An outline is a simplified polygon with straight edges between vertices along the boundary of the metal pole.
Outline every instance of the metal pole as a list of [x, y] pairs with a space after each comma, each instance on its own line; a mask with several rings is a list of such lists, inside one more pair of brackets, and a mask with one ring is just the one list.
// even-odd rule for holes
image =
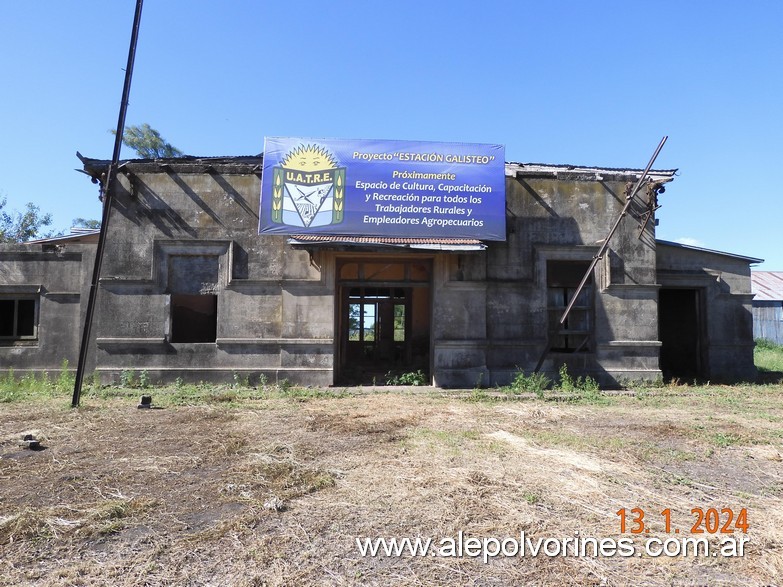
[[[560, 319], [558, 323], [563, 324], [598, 262], [606, 252], [612, 237], [622, 220], [625, 216], [636, 194], [637, 193], [669, 136], [664, 136], [655, 151], [632, 191], [627, 195], [625, 204], [620, 214], [598, 252], [593, 258], [591, 263]], [[550, 341], [547, 339], [546, 345], [533, 372], [538, 374], [550, 350]]]
[[626, 202], [620, 214], [598, 252], [593, 258], [591, 263], [559, 321], [560, 324], [564, 323], [569, 313], [599, 260], [603, 257], [607, 250], [611, 239], [628, 210], [635, 196], [668, 138], [668, 136], [664, 136], [655, 151], [635, 186], [626, 198]]
[[103, 206], [101, 226], [95, 255], [95, 259], [83, 328], [75, 379], [72, 401], [72, 407], [78, 407], [84, 375], [86, 359], [93, 319], [106, 237], [108, 232], [113, 190], [114, 176], [118, 167], [130, 91], [134, 63], [143, 4], [143, 0], [137, 0], [131, 37], [122, 96], [116, 132], [112, 159], [103, 184]]

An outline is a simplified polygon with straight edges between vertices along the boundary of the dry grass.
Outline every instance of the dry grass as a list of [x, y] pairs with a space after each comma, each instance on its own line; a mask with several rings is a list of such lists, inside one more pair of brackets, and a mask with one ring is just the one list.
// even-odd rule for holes
[[[472, 401], [435, 394], [365, 394], [337, 398], [274, 397], [137, 411], [134, 400], [92, 398], [79, 410], [66, 409], [67, 399], [0, 405], [0, 585], [501, 585], [524, 584], [772, 585], [783, 583], [783, 431], [783, 386], [671, 388], [594, 402]], [[471, 558], [361, 557], [354, 541], [358, 537], [456, 537], [460, 531], [473, 537], [573, 537], [620, 538], [618, 509], [642, 507], [655, 522], [657, 513], [668, 507], [677, 526], [690, 529], [693, 507], [748, 508], [750, 542], [743, 558], [680, 559], [664, 558], [497, 558], [488, 564]], [[19, 438], [33, 430], [47, 449], [37, 452], [19, 448]], [[667, 538], [659, 522], [650, 535]]]

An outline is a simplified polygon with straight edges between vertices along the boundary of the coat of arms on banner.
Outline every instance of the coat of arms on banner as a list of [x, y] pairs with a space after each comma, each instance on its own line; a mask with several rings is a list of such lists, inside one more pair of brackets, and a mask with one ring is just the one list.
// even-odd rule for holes
[[339, 168], [332, 153], [322, 147], [315, 145], [299, 145], [287, 153], [278, 166], [273, 168], [272, 202], [272, 222], [307, 228], [341, 223], [344, 215], [345, 185], [345, 167]]

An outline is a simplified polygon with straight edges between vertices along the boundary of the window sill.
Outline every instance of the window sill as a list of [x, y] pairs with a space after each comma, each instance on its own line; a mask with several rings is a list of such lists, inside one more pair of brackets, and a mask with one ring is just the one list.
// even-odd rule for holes
[[38, 339], [0, 339], [0, 347], [37, 347], [39, 343]]

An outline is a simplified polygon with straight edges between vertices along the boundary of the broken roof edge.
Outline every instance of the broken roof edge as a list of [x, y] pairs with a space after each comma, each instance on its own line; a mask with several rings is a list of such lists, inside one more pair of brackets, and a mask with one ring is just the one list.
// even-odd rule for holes
[[[212, 157], [194, 156], [186, 156], [174, 158], [136, 159], [124, 159], [120, 161], [119, 168], [131, 171], [177, 171], [206, 172], [211, 170], [224, 172], [245, 173], [258, 173], [262, 170], [263, 154], [247, 156], [216, 156]], [[535, 163], [505, 162], [505, 176], [552, 177], [566, 179], [596, 180], [600, 181], [604, 179], [629, 180], [638, 178], [644, 169]], [[77, 156], [83, 164], [85, 172], [98, 179], [111, 161], [85, 157], [77, 151]], [[659, 170], [653, 169], [647, 174], [656, 181], [667, 182], [673, 180], [679, 169]]]
[[[565, 164], [553, 164], [506, 162], [506, 176], [529, 177], [551, 177], [576, 180], [591, 180], [600, 181], [608, 179], [615, 180], [635, 180], [639, 178], [645, 169], [627, 168], [618, 168], [594, 166], [585, 166]], [[651, 169], [647, 175], [654, 180], [664, 183], [672, 181], [678, 172], [678, 168], [673, 169]]]
[[[212, 171], [216, 172], [244, 174], [261, 172], [263, 159], [262, 155], [254, 155], [252, 156], [217, 156], [213, 157], [187, 156], [168, 158], [151, 158], [123, 159], [118, 162], [117, 172], [129, 171], [134, 172], [191, 172], [204, 173]], [[83, 165], [84, 172], [96, 180], [101, 180], [112, 161], [108, 160], [86, 157], [77, 151], [76, 154]]]
[[671, 247], [718, 255], [733, 258], [747, 262], [750, 264], [756, 264], [764, 262], [764, 259], [752, 257], [711, 249], [704, 248], [660, 239], [656, 239], [656, 245], [671, 246]]

